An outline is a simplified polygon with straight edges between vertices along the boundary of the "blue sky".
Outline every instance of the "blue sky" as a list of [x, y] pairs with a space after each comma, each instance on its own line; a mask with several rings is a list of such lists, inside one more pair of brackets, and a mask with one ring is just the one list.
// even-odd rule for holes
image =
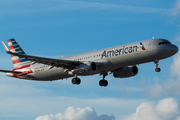
[[[27, 54], [54, 58], [58, 58], [62, 56], [67, 56], [90, 51], [119, 45], [153, 38], [164, 38], [179, 46], [180, 38], [179, 22], [180, 14], [180, 0], [171, 0], [167, 1], [161, 0], [115, 0], [111, 1], [107, 0], [46, 0], [0, 0], [0, 38], [7, 43], [6, 40], [14, 37]], [[55, 120], [59, 119], [63, 120], [67, 119], [72, 120], [100, 120], [104, 119], [111, 120], [115, 118], [117, 120], [143, 120], [148, 117], [157, 120], [162, 119], [167, 120], [171, 119], [180, 120], [179, 98], [180, 74], [179, 76], [180, 66], [180, 54], [176, 54], [175, 56], [161, 61], [159, 66], [163, 70], [159, 73], [156, 73], [154, 63], [147, 63], [138, 66], [139, 72], [137, 76], [131, 78], [121, 79], [117, 79], [110, 75], [105, 78], [109, 81], [109, 86], [105, 88], [98, 85], [99, 81], [103, 77], [98, 75], [85, 77], [81, 77], [82, 83], [78, 86], [72, 85], [71, 78], [52, 82], [43, 82], [22, 80], [6, 77], [4, 73], [0, 73], [0, 119], [7, 120], [19, 120], [23, 119], [30, 120]], [[3, 45], [0, 48], [0, 68], [9, 70], [13, 69], [11, 57], [4, 52]], [[149, 114], [144, 118], [145, 113]], [[167, 116], [163, 117], [164, 113]]]

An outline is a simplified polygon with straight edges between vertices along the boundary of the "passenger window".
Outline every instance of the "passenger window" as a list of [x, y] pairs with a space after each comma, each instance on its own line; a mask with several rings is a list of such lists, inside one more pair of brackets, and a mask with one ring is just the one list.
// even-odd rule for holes
[[161, 45], [161, 43], [160, 41], [158, 45]]

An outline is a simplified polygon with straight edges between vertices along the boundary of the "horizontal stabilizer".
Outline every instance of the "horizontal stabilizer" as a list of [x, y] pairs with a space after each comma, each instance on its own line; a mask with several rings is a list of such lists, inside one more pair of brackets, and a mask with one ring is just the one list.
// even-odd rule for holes
[[22, 72], [15, 71], [5, 70], [0, 70], [0, 72], [10, 73], [15, 74], [21, 74]]

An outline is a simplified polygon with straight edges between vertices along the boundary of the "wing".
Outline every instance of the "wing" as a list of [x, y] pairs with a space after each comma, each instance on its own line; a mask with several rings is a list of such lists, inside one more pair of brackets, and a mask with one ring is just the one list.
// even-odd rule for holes
[[5, 42], [1, 41], [5, 50], [8, 54], [11, 54], [15, 56], [19, 56], [27, 59], [33, 62], [32, 63], [32, 64], [37, 62], [40, 63], [49, 65], [53, 67], [61, 67], [67, 69], [71, 69], [75, 68], [79, 65], [82, 64], [82, 63], [78, 61], [74, 61], [61, 59], [57, 59], [49, 58], [34, 56], [22, 54], [15, 53], [10, 51], [4, 43]]

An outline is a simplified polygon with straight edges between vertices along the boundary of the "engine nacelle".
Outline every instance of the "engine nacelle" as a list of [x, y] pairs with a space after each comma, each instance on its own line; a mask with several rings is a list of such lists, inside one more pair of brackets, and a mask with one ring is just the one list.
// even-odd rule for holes
[[89, 75], [94, 73], [96, 70], [97, 72], [98, 66], [95, 62], [86, 62], [83, 64], [81, 64], [76, 68], [70, 71], [69, 74], [85, 75]]
[[116, 78], [122, 78], [131, 77], [137, 75], [138, 71], [138, 68], [135, 66], [128, 66], [126, 67], [125, 67], [118, 69], [115, 71], [114, 70], [113, 76]]

